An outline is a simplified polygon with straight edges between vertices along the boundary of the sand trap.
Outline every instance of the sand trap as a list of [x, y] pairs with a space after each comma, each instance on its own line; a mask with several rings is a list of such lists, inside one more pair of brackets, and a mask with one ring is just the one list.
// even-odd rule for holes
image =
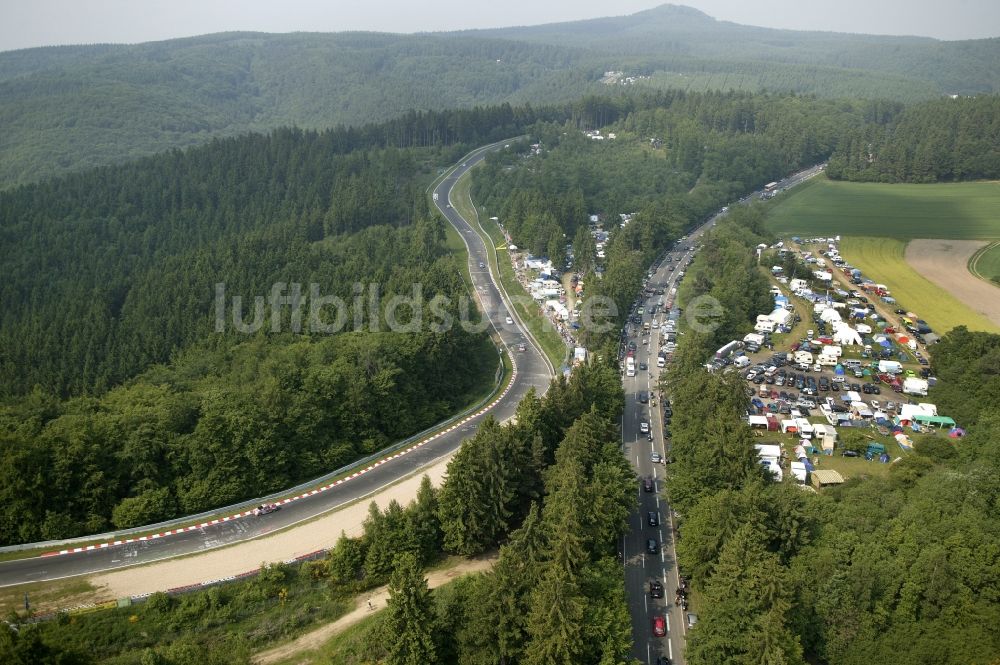
[[967, 268], [968, 261], [977, 250], [986, 245], [987, 241], [969, 240], [919, 239], [908, 242], [905, 252], [905, 258], [908, 264], [927, 279], [944, 289], [968, 307], [990, 319], [995, 324], [1000, 325], [1000, 289], [972, 275]]
[[87, 579], [100, 590], [95, 594], [99, 599], [133, 596], [223, 578], [254, 569], [264, 562], [280, 562], [321, 549], [327, 549], [334, 546], [342, 530], [349, 536], [360, 536], [369, 505], [373, 500], [384, 510], [393, 498], [404, 506], [415, 497], [423, 476], [428, 475], [435, 486], [440, 486], [451, 454], [403, 480], [344, 508], [276, 534], [204, 553], [92, 576]]

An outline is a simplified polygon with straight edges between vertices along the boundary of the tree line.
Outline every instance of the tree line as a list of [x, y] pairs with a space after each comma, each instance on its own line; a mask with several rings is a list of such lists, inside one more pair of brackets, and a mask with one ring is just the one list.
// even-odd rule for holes
[[944, 98], [895, 109], [869, 125], [857, 127], [847, 134], [830, 159], [826, 173], [832, 178], [853, 181], [895, 183], [926, 183], [1000, 178], [1000, 97], [992, 94], [973, 97]]
[[[230, 315], [233, 295], [243, 297], [243, 318], [252, 321], [255, 297], [268, 298], [274, 282], [316, 283], [324, 296], [338, 296], [349, 307], [355, 300], [357, 284], [377, 284], [384, 303], [394, 296], [411, 296], [417, 283], [426, 302], [443, 295], [456, 322], [465, 290], [460, 263], [446, 246], [443, 220], [431, 214], [422, 189], [424, 152], [391, 148], [342, 153], [317, 135], [292, 130], [222, 140], [190, 152], [161, 155], [126, 167], [107, 167], [0, 194], [0, 262], [7, 278], [0, 287], [6, 307], [0, 323], [0, 371], [6, 400], [0, 410], [0, 494], [11, 508], [0, 521], [0, 543], [68, 537], [149, 523], [249, 499], [325, 473], [440, 421], [487, 393], [499, 360], [486, 334], [467, 332], [457, 325], [439, 332], [427, 325], [407, 334], [386, 332], [383, 308], [365, 314], [362, 331], [328, 334], [303, 325], [302, 334], [293, 333], [291, 305], [281, 306], [278, 317], [251, 334], [239, 332]], [[222, 332], [218, 332], [215, 287], [223, 282], [227, 295]], [[323, 322], [336, 320], [337, 312], [323, 310]], [[474, 324], [480, 316], [471, 305], [466, 315]]]
[[[405, 507], [392, 500], [383, 510], [372, 502], [360, 537], [341, 536], [327, 557], [292, 571], [283, 566], [266, 566], [254, 580], [174, 598], [158, 593], [138, 608], [125, 608], [73, 619], [0, 630], [0, 654], [5, 662], [34, 664], [112, 662], [124, 665], [153, 662], [168, 665], [249, 661], [251, 652], [266, 645], [271, 634], [293, 632], [323, 617], [296, 616], [298, 623], [249, 633], [221, 630], [227, 617], [246, 622], [249, 606], [277, 621], [277, 602], [301, 610], [303, 599], [317, 603], [311, 580], [325, 586], [331, 599], [319, 605], [340, 607], [349, 596], [389, 582], [389, 607], [339, 652], [323, 655], [341, 663], [382, 662], [393, 664], [474, 663], [625, 663], [631, 648], [630, 624], [624, 602], [622, 570], [613, 553], [635, 503], [635, 476], [621, 453], [617, 422], [625, 401], [616, 367], [598, 362], [556, 379], [544, 397], [529, 393], [518, 407], [516, 420], [504, 425], [487, 418], [449, 464], [443, 485], [436, 490], [425, 476], [414, 500]], [[479, 554], [498, 550], [499, 557], [491, 572], [463, 578], [431, 595], [422, 570], [445, 554]]]
[[[882, 103], [833, 101], [812, 98], [739, 93], [691, 93], [670, 91], [580, 100], [565, 123], [541, 121], [531, 128], [531, 139], [487, 157], [485, 166], [474, 171], [472, 194], [489, 214], [498, 216], [516, 246], [531, 253], [548, 256], [556, 266], [562, 266], [571, 251], [574, 258], [572, 269], [584, 274], [588, 293], [610, 296], [618, 306], [620, 324], [642, 284], [647, 268], [669, 245], [721, 207], [765, 183], [827, 158], [854, 124], [864, 124], [880, 113]], [[608, 236], [604, 261], [597, 261], [588, 217], [597, 213]], [[588, 347], [606, 344], [610, 335], [583, 330], [582, 337]], [[597, 127], [615, 140], [594, 141], [579, 131]], [[619, 214], [635, 214], [629, 223], [621, 229]], [[540, 144], [541, 154], [528, 153], [531, 142]], [[600, 279], [594, 273], [599, 264], [604, 269]]]
[[[1000, 615], [1000, 574], [988, 552], [996, 549], [1000, 532], [995, 507], [1000, 499], [996, 446], [1000, 438], [996, 362], [1000, 336], [957, 329], [946, 335], [932, 366], [941, 383], [932, 397], [943, 413], [956, 414], [970, 425], [969, 436], [956, 441], [940, 435], [919, 441], [915, 453], [892, 463], [887, 477], [858, 478], [818, 495], [762, 478], [748, 427], [742, 420], [749, 399], [737, 374], [706, 373], [701, 366], [722, 338], [689, 330], [681, 340], [667, 386], [674, 408], [672, 450], [676, 458], [667, 486], [673, 508], [680, 514], [678, 552], [680, 567], [697, 591], [699, 622], [688, 634], [687, 660], [694, 665], [717, 663], [994, 663], [1000, 651], [1000, 642], [991, 627]], [[681, 295], [682, 301], [713, 290], [697, 276], [712, 273], [716, 285], [745, 279], [746, 265], [720, 259], [727, 244], [750, 257], [760, 229], [751, 212], [732, 215], [705, 239]], [[737, 333], [750, 329], [757, 306], [750, 301], [734, 301], [724, 308], [724, 326]]]

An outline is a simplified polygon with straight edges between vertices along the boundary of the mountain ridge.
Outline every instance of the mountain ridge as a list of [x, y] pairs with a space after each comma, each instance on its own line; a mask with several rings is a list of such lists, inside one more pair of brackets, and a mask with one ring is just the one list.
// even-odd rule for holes
[[480, 105], [565, 103], [587, 94], [628, 91], [600, 83], [605, 71], [627, 71], [641, 87], [762, 91], [914, 101], [944, 94], [992, 94], [1000, 89], [1000, 39], [945, 42], [919, 37], [888, 37], [779, 30], [720, 21], [684, 5], [663, 5], [633, 14], [535, 26], [403, 35], [383, 32], [283, 33], [236, 31], [133, 44], [66, 45], [0, 52], [0, 187], [16, 185], [91, 166], [114, 163], [223, 136], [287, 126], [319, 128], [388, 120], [411, 109], [432, 110]]

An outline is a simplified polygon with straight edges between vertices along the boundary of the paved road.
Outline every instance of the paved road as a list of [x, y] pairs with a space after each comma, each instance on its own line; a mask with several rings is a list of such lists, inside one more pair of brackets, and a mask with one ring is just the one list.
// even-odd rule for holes
[[[680, 580], [676, 560], [672, 514], [665, 498], [668, 466], [651, 462], [651, 454], [656, 453], [667, 459], [671, 455], [669, 438], [664, 436], [664, 410], [660, 400], [640, 403], [639, 392], [654, 393], [661, 373], [669, 370], [669, 366], [661, 370], [656, 367], [657, 352], [661, 345], [662, 326], [643, 334], [640, 330], [626, 339], [636, 343], [636, 364], [645, 363], [648, 369], [637, 372], [635, 377], [624, 377], [626, 403], [622, 421], [623, 447], [627, 458], [634, 466], [640, 479], [637, 489], [640, 508], [630, 519], [633, 530], [622, 539], [627, 601], [632, 619], [633, 657], [644, 663], [655, 664], [658, 657], [667, 656], [673, 665], [682, 665], [687, 623], [686, 612], [675, 602]], [[695, 253], [689, 247], [725, 213], [720, 213], [693, 231], [666, 254], [646, 284], [648, 288], [663, 289], [664, 295], [642, 296], [637, 304], [645, 309], [644, 321], [664, 323], [668, 313], [658, 306], [655, 317], [647, 313], [663, 299], [665, 303], [673, 299], [671, 289], [676, 288], [682, 268]], [[823, 165], [817, 165], [780, 181], [778, 187], [785, 190], [821, 173]], [[653, 637], [653, 619], [663, 615], [667, 629], [665, 637]], [[649, 595], [650, 581], [656, 579], [664, 585], [663, 599], [654, 599]], [[647, 422], [652, 433], [652, 442], [640, 430], [640, 422]], [[642, 478], [652, 479], [653, 492], [643, 491]], [[647, 544], [650, 538], [656, 541], [657, 554], [650, 554]], [[652, 511], [658, 518], [658, 526], [649, 526], [649, 515]], [[758, 197], [761, 192], [754, 192], [743, 201]]]
[[[385, 463], [364, 474], [325, 492], [284, 505], [279, 511], [265, 516], [242, 518], [158, 539], [57, 556], [33, 558], [0, 563], [0, 587], [106, 571], [204, 551], [270, 534], [362, 498], [454, 451], [475, 429], [486, 415], [473, 418], [464, 426], [440, 437], [411, 453]], [[486, 246], [468, 223], [446, 203], [457, 178], [491, 151], [504, 144], [495, 144], [476, 151], [435, 189], [440, 210], [459, 231], [470, 248], [473, 283], [493, 325], [497, 328], [503, 343], [509, 347], [528, 341], [525, 353], [511, 350], [518, 369], [514, 384], [504, 397], [489, 413], [501, 421], [512, 417], [518, 403], [531, 387], [542, 393], [547, 390], [553, 369], [540, 350], [525, 337], [519, 325], [505, 324], [508, 309], [488, 269], [479, 269], [480, 262], [487, 266]], [[310, 528], [308, 524], [296, 528]]]
[[[647, 334], [639, 333], [628, 338], [636, 343], [636, 364], [645, 363], [648, 369], [637, 371], [636, 377], [624, 377], [626, 403], [622, 426], [624, 452], [641, 479], [638, 485], [639, 509], [630, 519], [632, 529], [623, 542], [627, 600], [632, 618], [633, 656], [643, 663], [655, 663], [658, 656], [668, 656], [672, 663], [682, 663], [685, 630], [683, 610], [674, 602], [679, 582], [671, 512], [663, 493], [667, 484], [666, 466], [651, 462], [652, 452], [668, 459], [671, 453], [669, 439], [664, 436], [664, 412], [660, 400], [647, 397], [647, 404], [640, 400], [640, 390], [651, 396], [656, 390], [661, 370], [656, 367], [657, 352], [661, 344], [661, 327], [656, 327]], [[667, 254], [646, 285], [652, 289], [663, 289], [664, 295], [644, 296], [639, 302], [646, 312], [642, 320], [662, 324], [668, 317], [661, 306], [653, 317], [647, 313], [662, 300], [668, 303], [673, 297], [670, 292], [680, 281], [679, 274], [694, 252], [686, 248], [714, 223], [714, 219], [692, 233]], [[654, 637], [652, 624], [655, 616], [664, 616], [667, 629], [665, 637]], [[649, 596], [649, 582], [655, 579], [664, 585], [664, 598], [656, 599]], [[653, 436], [651, 441], [640, 430], [640, 422], [647, 422]], [[649, 478], [653, 483], [653, 492], [642, 491], [642, 478]], [[648, 539], [656, 540], [657, 554], [651, 554], [647, 548]], [[649, 515], [652, 511], [660, 523], [656, 526], [649, 525]]]

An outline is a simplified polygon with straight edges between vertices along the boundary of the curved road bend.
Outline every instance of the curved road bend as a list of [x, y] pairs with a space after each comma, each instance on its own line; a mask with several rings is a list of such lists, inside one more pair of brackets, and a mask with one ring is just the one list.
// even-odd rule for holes
[[0, 587], [102, 572], [200, 552], [268, 535], [330, 511], [369, 495], [456, 450], [488, 414], [503, 422], [513, 416], [517, 405], [531, 387], [542, 393], [547, 389], [551, 378], [551, 367], [542, 353], [517, 325], [505, 325], [509, 310], [488, 269], [478, 270], [479, 262], [488, 266], [487, 246], [470, 224], [446, 204], [456, 180], [490, 151], [502, 147], [502, 142], [473, 151], [435, 190], [438, 195], [438, 207], [452, 225], [456, 227], [469, 247], [473, 283], [491, 322], [508, 348], [526, 341], [526, 352], [511, 351], [517, 365], [517, 373], [506, 395], [486, 414], [476, 416], [463, 426], [443, 435], [403, 456], [390, 460], [351, 480], [321, 493], [286, 504], [278, 511], [265, 516], [242, 518], [157, 539], [70, 554], [0, 562]]

